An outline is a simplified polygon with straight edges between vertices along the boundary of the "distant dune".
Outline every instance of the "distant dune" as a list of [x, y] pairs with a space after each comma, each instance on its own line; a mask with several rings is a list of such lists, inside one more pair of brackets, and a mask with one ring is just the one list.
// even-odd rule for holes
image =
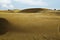
[[10, 9], [6, 10], [0, 10], [0, 12], [11, 13], [49, 13], [47, 12], [52, 13], [56, 13], [54, 12], [58, 13], [59, 12], [60, 14], [60, 10], [58, 10], [54, 9], [54, 10], [46, 8], [29, 8], [21, 10], [17, 9], [11, 10]]
[[22, 13], [38, 13], [39, 12], [51, 10], [52, 9], [40, 8], [28, 8], [30, 9], [26, 9], [19, 11]]

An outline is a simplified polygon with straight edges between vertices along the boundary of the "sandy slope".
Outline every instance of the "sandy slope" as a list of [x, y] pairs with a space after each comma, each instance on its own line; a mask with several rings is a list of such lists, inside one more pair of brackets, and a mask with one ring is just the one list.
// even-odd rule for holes
[[[11, 22], [14, 26], [11, 31], [10, 31], [6, 34], [5, 35], [1, 35], [0, 38], [2, 40], [60, 40], [60, 37], [59, 39], [60, 36], [59, 37], [57, 31], [58, 33], [58, 23], [60, 26], [60, 16], [55, 15], [57, 14], [48, 15], [44, 14], [45, 15], [38, 13], [33, 14], [35, 13], [28, 13], [30, 14], [24, 13], [19, 13], [21, 14], [15, 13], [17, 14], [9, 13], [11, 14], [6, 13], [4, 14], [3, 12], [1, 15], [0, 13], [0, 17], [6, 18], [9, 22]], [[16, 26], [17, 29], [16, 30], [14, 29]], [[19, 30], [19, 31], [18, 32], [18, 30]]]

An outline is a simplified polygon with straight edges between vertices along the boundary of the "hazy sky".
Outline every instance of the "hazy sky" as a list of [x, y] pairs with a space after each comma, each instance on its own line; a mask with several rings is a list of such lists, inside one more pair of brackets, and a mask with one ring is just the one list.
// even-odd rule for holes
[[60, 9], [60, 0], [0, 0], [0, 9], [18, 9], [31, 8], [52, 8], [55, 9], [53, 8]]

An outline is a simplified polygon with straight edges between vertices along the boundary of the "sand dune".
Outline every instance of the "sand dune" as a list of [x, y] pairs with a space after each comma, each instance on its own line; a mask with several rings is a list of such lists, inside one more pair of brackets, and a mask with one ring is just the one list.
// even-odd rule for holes
[[[59, 14], [60, 12], [59, 11], [49, 10], [48, 9], [45, 9], [45, 12], [42, 12], [44, 9], [38, 9], [36, 10], [36, 9], [33, 10], [33, 9], [22, 10], [21, 12], [24, 12], [24, 13], [8, 13], [8, 12], [6, 12], [4, 13], [4, 12], [0, 12], [0, 18], [4, 18], [9, 21], [8, 22], [10, 23], [10, 25], [8, 25], [8, 27], [7, 27], [7, 32], [4, 35], [0, 35], [0, 40], [60, 40], [60, 30], [59, 29], [60, 29], [60, 14]], [[36, 13], [30, 13], [31, 11], [30, 10], [32, 10], [32, 12], [36, 12]], [[26, 11], [28, 12], [26, 13]], [[39, 11], [41, 11], [39, 12]], [[41, 13], [40, 13], [41, 12]]]

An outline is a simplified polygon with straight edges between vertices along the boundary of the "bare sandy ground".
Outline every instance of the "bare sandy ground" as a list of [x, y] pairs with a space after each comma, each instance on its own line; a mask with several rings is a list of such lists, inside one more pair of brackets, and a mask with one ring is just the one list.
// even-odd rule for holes
[[60, 40], [60, 34], [58, 28], [59, 25], [60, 27], [60, 16], [54, 15], [56, 14], [48, 15], [50, 14], [47, 15], [43, 14], [45, 15], [38, 13], [33, 14], [35, 13], [28, 13], [30, 14], [24, 13], [19, 13], [21, 14], [15, 13], [17, 14], [9, 13], [11, 14], [5, 13], [6, 14], [2, 13], [4, 14], [0, 14], [0, 17], [5, 18], [10, 22], [11, 22], [14, 27], [10, 27], [13, 29], [11, 29], [7, 32], [8, 33], [0, 36], [0, 40]]

